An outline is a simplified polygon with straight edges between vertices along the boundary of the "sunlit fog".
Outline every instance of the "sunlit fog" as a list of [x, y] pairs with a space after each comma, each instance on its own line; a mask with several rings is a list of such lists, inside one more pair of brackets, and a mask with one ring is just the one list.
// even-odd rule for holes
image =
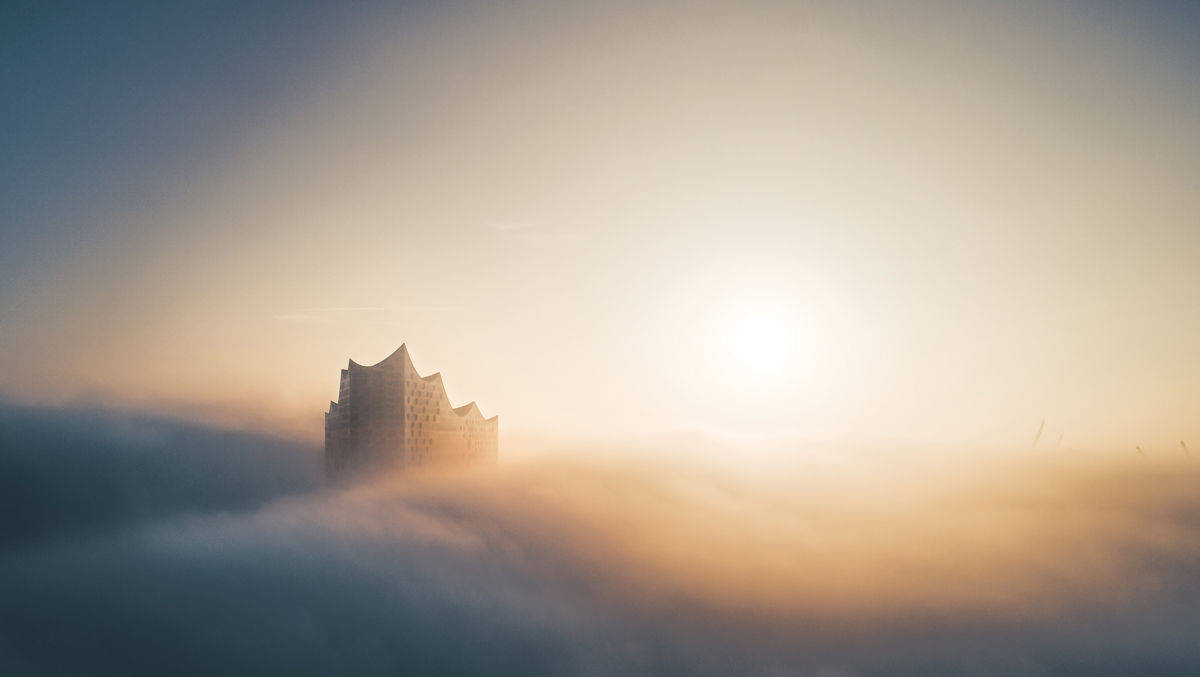
[[133, 2], [5, 3], [0, 19], [0, 674], [833, 675], [1155, 675], [1200, 673], [1200, 6], [1187, 2], [378, 2]]

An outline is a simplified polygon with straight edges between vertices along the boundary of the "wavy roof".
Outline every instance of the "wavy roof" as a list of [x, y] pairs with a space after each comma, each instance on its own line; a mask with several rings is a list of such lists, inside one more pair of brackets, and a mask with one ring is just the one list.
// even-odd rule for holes
[[[445, 386], [440, 372], [435, 372], [427, 376], [421, 376], [417, 371], [405, 344], [402, 343], [400, 347], [387, 357], [372, 365], [362, 365], [351, 359], [348, 362], [348, 369], [373, 369], [398, 365], [415, 374], [424, 382], [436, 383], [440, 386], [442, 397], [449, 403], [449, 398], [445, 390]], [[468, 417], [473, 413], [481, 419], [488, 421], [496, 420], [498, 416], [485, 419], [475, 400], [458, 407], [451, 406], [451, 410], [460, 417]]]

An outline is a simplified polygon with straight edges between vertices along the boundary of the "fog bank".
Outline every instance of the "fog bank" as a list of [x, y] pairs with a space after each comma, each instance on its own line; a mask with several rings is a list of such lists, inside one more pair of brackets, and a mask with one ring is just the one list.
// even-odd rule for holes
[[[6, 497], [7, 514], [36, 516], [0, 544], [0, 671], [10, 674], [420, 673], [425, 674], [912, 674], [935, 672], [1065, 674], [1191, 673], [1200, 662], [1200, 632], [1194, 622], [1200, 599], [1200, 472], [1189, 463], [969, 463], [934, 474], [867, 471], [839, 476], [793, 471], [769, 480], [686, 463], [679, 454], [644, 460], [563, 453], [476, 471], [412, 475], [339, 490], [319, 488], [310, 449], [275, 440], [113, 415], [44, 410], [4, 413], [2, 480], [8, 488], [39, 477], [44, 484]], [[91, 509], [117, 496], [121, 507], [90, 518]]]

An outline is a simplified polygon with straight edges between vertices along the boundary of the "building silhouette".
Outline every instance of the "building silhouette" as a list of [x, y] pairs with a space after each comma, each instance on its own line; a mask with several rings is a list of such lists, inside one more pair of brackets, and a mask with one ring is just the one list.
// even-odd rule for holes
[[403, 469], [438, 464], [495, 462], [498, 455], [498, 416], [485, 419], [474, 401], [459, 407], [451, 406], [439, 372], [422, 378], [417, 372], [404, 344], [376, 365], [364, 366], [349, 360], [347, 369], [341, 371], [338, 401], [332, 402], [325, 416], [325, 457], [327, 475], [337, 478], [384, 470]]

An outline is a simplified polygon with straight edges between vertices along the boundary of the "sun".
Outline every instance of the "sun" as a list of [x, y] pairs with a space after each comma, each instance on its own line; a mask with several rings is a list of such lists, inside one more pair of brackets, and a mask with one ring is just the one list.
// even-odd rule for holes
[[789, 331], [785, 324], [776, 316], [766, 313], [752, 313], [743, 317], [737, 326], [734, 338], [735, 355], [747, 367], [761, 373], [766, 373], [779, 368], [787, 356], [789, 341]]

